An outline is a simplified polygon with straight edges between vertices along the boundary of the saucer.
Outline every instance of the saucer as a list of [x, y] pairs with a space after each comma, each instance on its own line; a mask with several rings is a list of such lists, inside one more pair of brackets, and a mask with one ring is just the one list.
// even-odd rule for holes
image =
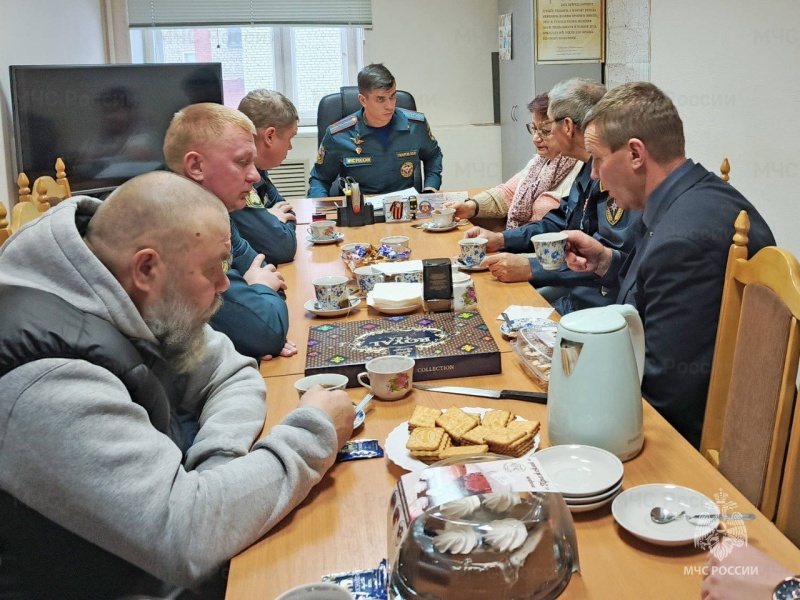
[[333, 236], [329, 238], [314, 238], [310, 235], [307, 236], [307, 241], [312, 244], [318, 244], [320, 245], [336, 243], [344, 239], [344, 232], [335, 232]]
[[353, 296], [349, 296], [350, 306], [344, 308], [328, 310], [324, 310], [317, 308], [317, 301], [314, 299], [309, 300], [304, 304], [304, 308], [315, 315], [325, 317], [336, 317], [346, 315], [350, 312], [358, 309], [361, 299]]
[[365, 414], [363, 410], [359, 410], [356, 414], [355, 419], [354, 417], [353, 429], [355, 429], [359, 427], [364, 423], [365, 419]]
[[608, 491], [619, 484], [623, 476], [623, 463], [613, 454], [597, 447], [578, 445], [559, 445], [541, 450], [536, 456], [543, 469], [549, 474], [552, 481], [565, 498], [584, 498], [598, 495]]
[[488, 267], [483, 267], [479, 265], [472, 266], [468, 266], [464, 264], [460, 261], [458, 257], [454, 257], [453, 262], [460, 270], [472, 272], [485, 271], [489, 269]]
[[578, 504], [573, 504], [567, 501], [568, 508], [572, 514], [587, 512], [595, 510], [612, 502], [620, 491], [621, 488], [616, 488], [608, 497], [592, 503]]
[[427, 222], [422, 224], [421, 227], [423, 230], [433, 232], [443, 232], [450, 231], [457, 228], [459, 225], [459, 223], [455, 221], [449, 225], [442, 227], [436, 225], [432, 222]]
[[710, 519], [706, 522], [694, 524], [683, 518], [664, 524], [657, 524], [651, 520], [650, 511], [658, 505], [676, 513], [685, 510], [687, 514], [720, 514], [719, 506], [709, 498], [691, 489], [676, 485], [664, 484], [647, 484], [634, 487], [619, 494], [614, 500], [612, 506], [612, 514], [619, 525], [633, 535], [645, 541], [664, 546], [673, 546], [689, 544], [706, 537], [716, 529], [719, 523], [717, 518]]

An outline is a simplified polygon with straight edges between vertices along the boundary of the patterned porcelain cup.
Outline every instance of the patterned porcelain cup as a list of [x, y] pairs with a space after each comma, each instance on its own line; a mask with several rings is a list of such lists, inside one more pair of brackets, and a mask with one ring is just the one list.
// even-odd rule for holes
[[358, 374], [358, 381], [373, 392], [377, 398], [390, 401], [399, 399], [408, 394], [412, 387], [413, 375], [415, 363], [414, 359], [402, 356], [383, 356], [371, 360], [366, 363], [366, 371]]
[[564, 232], [557, 232], [555, 233], [545, 233], [536, 235], [531, 238], [536, 255], [537, 260], [545, 270], [559, 270], [565, 265], [565, 250], [566, 242], [568, 235]]
[[317, 240], [324, 240], [331, 239], [335, 233], [336, 222], [331, 220], [326, 220], [324, 221], [313, 222], [309, 225], [309, 229], [312, 239]]
[[348, 278], [343, 276], [324, 276], [313, 280], [312, 284], [315, 290], [317, 305], [320, 310], [335, 310], [349, 307], [349, 299], [347, 287]]
[[411, 271], [407, 272], [398, 273], [395, 277], [395, 281], [399, 282], [418, 283], [423, 283], [423, 271]]
[[484, 260], [486, 253], [487, 239], [478, 237], [479, 238], [470, 238], [459, 240], [459, 244], [461, 249], [459, 259], [462, 264], [468, 267], [477, 267]]
[[458, 276], [453, 278], [453, 307], [455, 311], [473, 311], [477, 310], [478, 303], [474, 285], [472, 278], [460, 272]]
[[376, 283], [383, 282], [385, 281], [385, 275], [377, 271], [371, 266], [363, 266], [355, 269], [354, 272], [360, 291], [365, 295], [372, 291]]
[[300, 397], [309, 389], [315, 385], [320, 385], [324, 388], [330, 390], [341, 390], [345, 389], [349, 381], [347, 376], [334, 373], [323, 373], [304, 377], [295, 382], [294, 386]]

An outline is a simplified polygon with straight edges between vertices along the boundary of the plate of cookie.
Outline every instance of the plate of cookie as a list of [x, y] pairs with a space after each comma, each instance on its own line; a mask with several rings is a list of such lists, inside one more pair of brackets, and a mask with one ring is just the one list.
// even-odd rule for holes
[[409, 420], [401, 423], [387, 436], [384, 446], [386, 458], [408, 471], [418, 471], [439, 460], [461, 454], [482, 454], [491, 452], [512, 457], [526, 456], [538, 449], [540, 443], [539, 422], [526, 420], [505, 410], [494, 410], [478, 407], [452, 407], [442, 410], [417, 404]]

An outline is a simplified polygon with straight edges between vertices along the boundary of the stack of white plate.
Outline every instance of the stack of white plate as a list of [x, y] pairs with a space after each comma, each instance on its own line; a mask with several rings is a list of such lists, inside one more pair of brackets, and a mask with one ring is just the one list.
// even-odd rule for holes
[[543, 449], [534, 455], [555, 486], [561, 493], [571, 512], [575, 513], [593, 510], [610, 503], [621, 489], [623, 476], [623, 463], [613, 454], [597, 447], [578, 445], [562, 445]]

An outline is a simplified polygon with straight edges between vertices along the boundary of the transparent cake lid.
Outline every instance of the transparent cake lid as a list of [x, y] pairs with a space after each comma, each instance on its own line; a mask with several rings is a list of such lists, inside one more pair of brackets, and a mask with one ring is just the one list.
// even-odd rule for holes
[[[560, 493], [543, 491], [491, 491], [487, 493], [472, 493], [484, 489], [499, 489], [494, 481], [488, 481], [482, 488], [475, 479], [483, 474], [468, 467], [475, 461], [458, 457], [432, 465], [430, 470], [447, 465], [464, 468], [438, 469], [436, 477], [427, 478], [427, 486], [448, 488], [444, 497], [452, 498], [453, 484], [462, 485], [464, 492], [462, 496], [434, 506], [415, 519], [401, 541], [392, 566], [389, 598], [437, 600], [453, 600], [467, 598], [474, 600], [530, 600], [556, 597], [567, 585], [573, 572], [578, 570], [577, 542], [571, 515]], [[494, 455], [482, 455], [479, 462], [503, 459]]]

